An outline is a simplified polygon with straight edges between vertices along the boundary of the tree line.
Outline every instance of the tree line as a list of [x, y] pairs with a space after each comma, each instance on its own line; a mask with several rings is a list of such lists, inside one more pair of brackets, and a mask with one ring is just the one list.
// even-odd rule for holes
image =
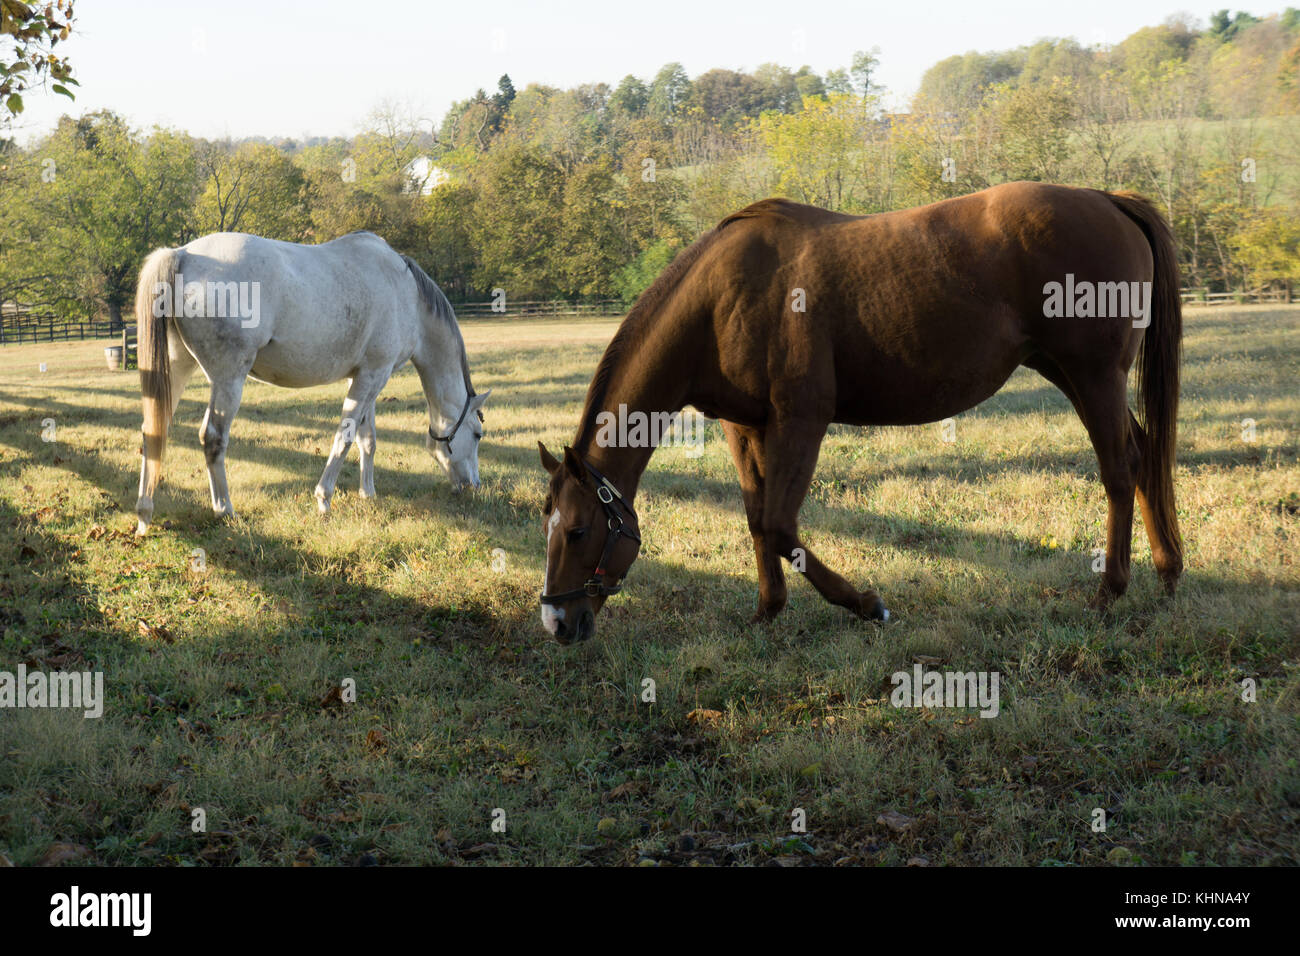
[[1271, 17], [1218, 12], [1203, 26], [1180, 16], [1109, 45], [1061, 38], [1007, 51], [951, 56], [930, 68], [907, 112], [888, 112], [874, 76], [879, 50], [861, 51], [846, 67], [824, 74], [767, 63], [750, 72], [714, 69], [692, 78], [675, 62], [648, 77], [560, 89], [532, 83], [517, 91], [510, 77], [459, 102], [436, 125], [408, 115], [397, 104], [378, 107], [360, 134], [346, 139], [211, 141], [170, 129], [136, 130], [110, 110], [64, 117], [50, 134], [24, 147], [0, 138], [0, 299], [76, 321], [129, 312], [138, 266], [150, 249], [229, 229], [298, 242], [321, 242], [358, 229], [372, 230], [421, 263], [455, 301], [484, 300], [503, 289], [508, 299], [635, 298], [679, 250], [731, 211], [777, 194], [845, 212], [867, 214], [904, 208], [1020, 179], [1139, 191], [1157, 201], [1175, 228], [1186, 285], [1217, 292], [1288, 288], [1300, 275], [1300, 10]]

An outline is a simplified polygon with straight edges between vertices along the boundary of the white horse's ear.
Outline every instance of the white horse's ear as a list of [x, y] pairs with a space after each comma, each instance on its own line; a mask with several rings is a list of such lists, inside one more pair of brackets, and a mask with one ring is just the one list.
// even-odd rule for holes
[[475, 410], [482, 407], [482, 406], [493, 391], [489, 388], [487, 391], [477, 394], [471, 398], [470, 405], [471, 410]]

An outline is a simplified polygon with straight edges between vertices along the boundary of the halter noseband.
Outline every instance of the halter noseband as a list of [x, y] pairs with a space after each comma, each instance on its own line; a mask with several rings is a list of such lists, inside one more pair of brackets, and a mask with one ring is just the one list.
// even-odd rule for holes
[[[451, 443], [460, 427], [467, 415], [473, 398], [477, 394], [470, 389], [463, 408], [459, 416], [451, 430], [446, 436], [440, 436], [434, 433], [432, 426], [429, 427], [428, 432], [429, 437], [434, 441], [447, 442], [449, 455]], [[479, 413], [480, 420], [482, 420], [482, 412]]]
[[625, 536], [640, 545], [641, 539], [638, 533], [626, 529], [623, 516], [616, 510], [616, 506], [622, 508], [632, 520], [636, 522], [636, 514], [615, 486], [595, 468], [584, 461], [586, 467], [596, 481], [596, 495], [607, 518], [607, 535], [601, 558], [593, 574], [581, 588], [557, 594], [540, 594], [540, 603], [548, 605], [556, 605], [583, 597], [609, 596], [618, 593], [622, 586], [621, 579], [616, 579], [611, 583], [606, 583], [606, 567], [621, 536]]

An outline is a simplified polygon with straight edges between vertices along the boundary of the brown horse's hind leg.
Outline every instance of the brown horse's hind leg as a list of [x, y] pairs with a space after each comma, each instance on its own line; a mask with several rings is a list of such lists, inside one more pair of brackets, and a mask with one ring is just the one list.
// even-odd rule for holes
[[738, 472], [748, 524], [755, 550], [759, 582], [759, 607], [753, 618], [754, 622], [770, 620], [784, 608], [787, 598], [787, 588], [779, 553], [771, 546], [763, 530], [764, 484], [765, 461], [763, 431], [723, 420], [722, 425]]
[[[1155, 488], [1147, 488], [1149, 484], [1159, 480], [1159, 476], [1150, 474], [1146, 468], [1139, 472], [1139, 481], [1136, 494], [1152, 551], [1153, 564], [1167, 592], [1172, 595], [1183, 570], [1183, 561], [1179, 544], [1170, 538], [1154, 511], [1150, 500], [1159, 500]], [[1130, 428], [1140, 448], [1146, 445], [1145, 432], [1130, 412]]]
[[765, 434], [766, 465], [762, 526], [765, 544], [802, 571], [817, 590], [830, 602], [846, 608], [866, 619], [888, 619], [889, 613], [875, 590], [860, 592], [848, 581], [825, 566], [800, 540], [797, 533], [797, 516], [810, 484], [827, 424], [806, 419], [788, 419], [777, 417], [770, 422]]
[[1126, 376], [1121, 370], [1093, 379], [1090, 386], [1077, 390], [1078, 406], [1098, 458], [1100, 474], [1108, 499], [1107, 543], [1103, 578], [1091, 605], [1103, 610], [1124, 593], [1129, 582], [1134, 499], [1141, 460], [1141, 449], [1130, 425], [1132, 417], [1127, 406]]

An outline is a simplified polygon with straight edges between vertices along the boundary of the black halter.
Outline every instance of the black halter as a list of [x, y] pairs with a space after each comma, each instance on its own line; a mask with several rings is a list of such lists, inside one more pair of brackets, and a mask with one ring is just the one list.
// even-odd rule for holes
[[622, 588], [621, 579], [615, 579], [612, 584], [606, 582], [606, 568], [621, 535], [627, 537], [640, 545], [641, 541], [639, 534], [626, 528], [624, 519], [617, 509], [620, 508], [636, 523], [636, 514], [614, 485], [594, 467], [584, 461], [586, 467], [596, 481], [596, 495], [607, 518], [607, 535], [601, 558], [592, 576], [581, 588], [558, 594], [540, 594], [540, 603], [550, 605], [560, 604], [583, 597], [609, 596], [618, 593]]
[[[440, 436], [434, 433], [431, 425], [428, 430], [429, 436], [432, 440], [446, 442], [448, 446], [448, 453], [450, 453], [450, 445], [460, 427], [467, 415], [470, 408], [471, 402], [476, 393], [470, 390], [468, 394], [463, 408], [459, 416], [451, 430], [446, 436]], [[480, 420], [482, 420], [482, 412], [479, 413]]]

